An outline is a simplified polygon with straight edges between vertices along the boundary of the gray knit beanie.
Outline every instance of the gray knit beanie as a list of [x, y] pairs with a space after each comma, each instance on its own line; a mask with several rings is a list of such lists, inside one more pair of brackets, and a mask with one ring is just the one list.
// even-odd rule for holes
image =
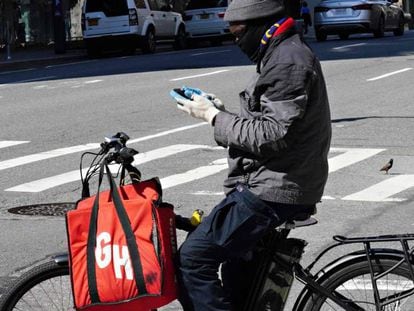
[[269, 16], [280, 14], [284, 12], [284, 7], [283, 0], [233, 0], [229, 5], [225, 13], [224, 20], [229, 22], [240, 21], [244, 21], [263, 18]]

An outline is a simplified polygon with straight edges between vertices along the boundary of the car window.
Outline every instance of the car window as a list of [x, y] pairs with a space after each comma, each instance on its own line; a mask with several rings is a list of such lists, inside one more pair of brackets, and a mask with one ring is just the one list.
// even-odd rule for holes
[[157, 3], [155, 0], [148, 0], [149, 6], [150, 6], [150, 10], [157, 11], [159, 10]]
[[168, 2], [165, 0], [156, 0], [158, 8], [161, 11], [168, 11], [170, 7]]
[[138, 9], [144, 9], [146, 8], [145, 1], [143, 0], [135, 0], [135, 4]]
[[191, 0], [187, 6], [186, 8], [187, 10], [200, 9], [212, 8], [221, 7], [227, 7], [228, 3], [227, 4], [227, 0]]
[[85, 9], [86, 13], [93, 12], [104, 12], [106, 16], [111, 17], [109, 16], [113, 16], [128, 15], [129, 13], [128, 8], [126, 0], [87, 0]]

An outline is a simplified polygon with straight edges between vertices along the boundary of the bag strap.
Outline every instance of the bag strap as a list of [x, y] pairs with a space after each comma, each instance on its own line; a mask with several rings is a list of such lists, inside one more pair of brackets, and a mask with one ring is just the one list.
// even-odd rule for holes
[[125, 234], [128, 249], [134, 273], [135, 282], [139, 295], [144, 295], [148, 293], [145, 285], [142, 265], [134, 233], [130, 224], [128, 215], [124, 207], [115, 182], [111, 174], [107, 162], [101, 164], [99, 175], [99, 181], [98, 188], [91, 214], [87, 246], [87, 268], [89, 291], [92, 303], [99, 303], [100, 300], [97, 288], [96, 277], [96, 260], [95, 256], [96, 240], [97, 224], [99, 205], [99, 194], [105, 169], [106, 169], [108, 179], [110, 186], [110, 191], [117, 214], [123, 230]]

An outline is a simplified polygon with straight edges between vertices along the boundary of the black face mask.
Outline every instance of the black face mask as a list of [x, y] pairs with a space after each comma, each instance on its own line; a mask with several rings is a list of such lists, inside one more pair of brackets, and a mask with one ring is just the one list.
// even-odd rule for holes
[[252, 62], [257, 63], [259, 57], [260, 47], [260, 43], [263, 36], [268, 28], [268, 24], [262, 25], [249, 25], [249, 23], [243, 33], [239, 37], [237, 43], [240, 48], [249, 58]]
[[248, 56], [250, 60], [257, 64], [260, 54], [260, 50], [261, 40], [266, 32], [276, 21], [280, 19], [278, 16], [271, 16], [263, 19], [248, 22], [244, 31], [239, 37], [237, 43], [241, 50]]

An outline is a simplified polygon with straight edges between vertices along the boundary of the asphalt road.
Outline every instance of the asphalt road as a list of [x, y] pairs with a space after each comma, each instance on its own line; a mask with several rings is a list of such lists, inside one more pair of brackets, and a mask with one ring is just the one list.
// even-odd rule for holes
[[[9, 213], [9, 209], [14, 207], [57, 202], [75, 202], [80, 197], [80, 185], [76, 173], [82, 151], [93, 151], [105, 136], [124, 130], [131, 138], [133, 147], [141, 152], [139, 165], [144, 177], [160, 176], [165, 188], [164, 199], [175, 204], [179, 213], [189, 215], [193, 209], [200, 208], [208, 212], [223, 196], [221, 185], [226, 173], [225, 150], [215, 145], [212, 128], [178, 111], [169, 95], [169, 90], [184, 85], [199, 87], [220, 97], [228, 110], [238, 111], [238, 95], [255, 69], [233, 44], [218, 47], [159, 53], [153, 55], [117, 56], [94, 60], [83, 59], [63, 64], [27, 66], [16, 71], [0, 72], [0, 288], [7, 286], [10, 277], [18, 276], [23, 268], [32, 266], [37, 260], [66, 248], [65, 225], [63, 217], [53, 216], [22, 216]], [[319, 225], [295, 230], [293, 236], [305, 238], [309, 243], [303, 260], [305, 264], [331, 242], [331, 236], [335, 234], [355, 236], [414, 232], [414, 208], [412, 202], [414, 195], [414, 112], [412, 83], [414, 76], [414, 32], [410, 31], [401, 37], [387, 36], [377, 40], [369, 36], [359, 36], [343, 41], [332, 38], [324, 43], [309, 42], [321, 61], [325, 76], [331, 105], [333, 136], [330, 158], [330, 175], [323, 201], [318, 208]], [[390, 158], [394, 158], [394, 166], [388, 175], [378, 171]], [[336, 252], [327, 257], [328, 261], [341, 254]], [[181, 242], [185, 236], [179, 233]]]

